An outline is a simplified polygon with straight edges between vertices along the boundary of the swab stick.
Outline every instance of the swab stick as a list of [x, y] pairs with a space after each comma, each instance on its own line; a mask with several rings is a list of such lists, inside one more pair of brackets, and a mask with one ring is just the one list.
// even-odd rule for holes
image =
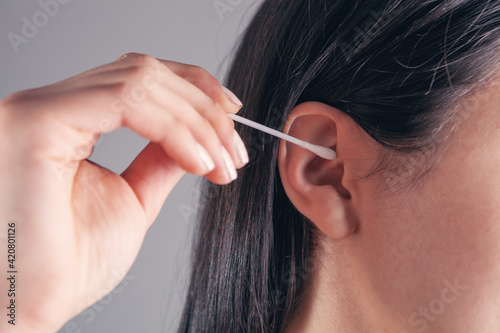
[[260, 124], [237, 115], [231, 114], [227, 115], [236, 122], [243, 124], [271, 135], [287, 141], [302, 147], [314, 153], [320, 157], [327, 160], [334, 160], [336, 157], [336, 153], [332, 149], [325, 147], [317, 145], [304, 141], [283, 133]]

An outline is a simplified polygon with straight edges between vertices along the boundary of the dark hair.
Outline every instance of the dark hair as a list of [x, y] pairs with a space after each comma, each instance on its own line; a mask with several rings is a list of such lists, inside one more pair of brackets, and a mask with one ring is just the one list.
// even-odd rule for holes
[[[245, 117], [281, 130], [293, 106], [306, 101], [319, 101], [335, 107], [346, 113], [387, 151], [410, 155], [426, 149], [446, 135], [446, 130], [456, 117], [455, 106], [473, 91], [482, 87], [498, 68], [498, 48], [500, 40], [500, 2], [483, 0], [373, 0], [369, 1], [345, 0], [270, 0], [264, 2], [246, 31], [229, 74], [228, 85], [242, 100], [245, 106], [241, 113]], [[310, 270], [308, 258], [314, 245], [315, 231], [311, 223], [294, 208], [283, 190], [277, 168], [278, 139], [263, 136], [249, 128], [237, 127], [251, 154], [251, 163], [240, 172], [238, 181], [224, 187], [206, 184], [204, 206], [195, 238], [191, 278], [179, 332], [281, 332], [290, 319]]]

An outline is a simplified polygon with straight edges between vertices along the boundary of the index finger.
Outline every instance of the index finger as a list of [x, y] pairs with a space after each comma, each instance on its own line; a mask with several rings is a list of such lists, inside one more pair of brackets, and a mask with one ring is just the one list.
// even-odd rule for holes
[[183, 78], [197, 87], [201, 90], [208, 96], [220, 105], [228, 113], [235, 114], [242, 108], [243, 104], [235, 94], [227, 88], [221, 85], [218, 80], [214, 77], [206, 70], [201, 67], [193, 65], [189, 65], [166, 60], [159, 60], [177, 75]]

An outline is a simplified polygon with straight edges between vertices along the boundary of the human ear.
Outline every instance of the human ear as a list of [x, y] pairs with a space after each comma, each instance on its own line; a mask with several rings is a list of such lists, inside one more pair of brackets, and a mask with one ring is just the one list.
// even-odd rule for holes
[[328, 147], [336, 151], [338, 157], [334, 160], [326, 160], [303, 148], [288, 142], [281, 141], [278, 156], [278, 165], [283, 186], [290, 200], [299, 211], [310, 220], [327, 236], [334, 239], [346, 238], [355, 232], [359, 226], [357, 215], [358, 210], [362, 207], [360, 188], [363, 178], [374, 166], [378, 158], [379, 152], [378, 145], [346, 114], [335, 108], [319, 102], [306, 102], [295, 107], [290, 114], [285, 125], [284, 132], [307, 142]]

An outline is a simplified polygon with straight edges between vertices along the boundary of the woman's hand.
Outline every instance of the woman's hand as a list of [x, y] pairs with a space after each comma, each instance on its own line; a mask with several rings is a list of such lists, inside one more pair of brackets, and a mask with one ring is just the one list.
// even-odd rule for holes
[[[110, 64], [102, 66], [56, 84], [14, 94], [0, 102], [0, 150], [2, 157], [0, 164], [0, 236], [1, 266], [2, 277], [9, 269], [7, 259], [7, 223], [15, 223], [16, 317], [15, 332], [54, 332], [73, 316], [103, 296], [110, 289], [109, 281], [116, 281], [115, 274], [125, 275], [135, 259], [147, 230], [156, 217], [167, 195], [185, 172], [206, 176], [209, 180], [221, 184], [230, 183], [236, 176], [235, 168], [242, 167], [248, 160], [245, 148], [226, 113], [236, 113], [241, 106], [213, 77], [201, 68], [157, 59], [145, 55], [129, 54]], [[120, 176], [87, 160], [100, 134], [112, 131], [125, 125], [151, 142]], [[7, 323], [6, 313], [10, 300], [6, 295], [11, 283], [3, 277], [0, 281], [1, 332], [9, 332], [15, 327]]]

